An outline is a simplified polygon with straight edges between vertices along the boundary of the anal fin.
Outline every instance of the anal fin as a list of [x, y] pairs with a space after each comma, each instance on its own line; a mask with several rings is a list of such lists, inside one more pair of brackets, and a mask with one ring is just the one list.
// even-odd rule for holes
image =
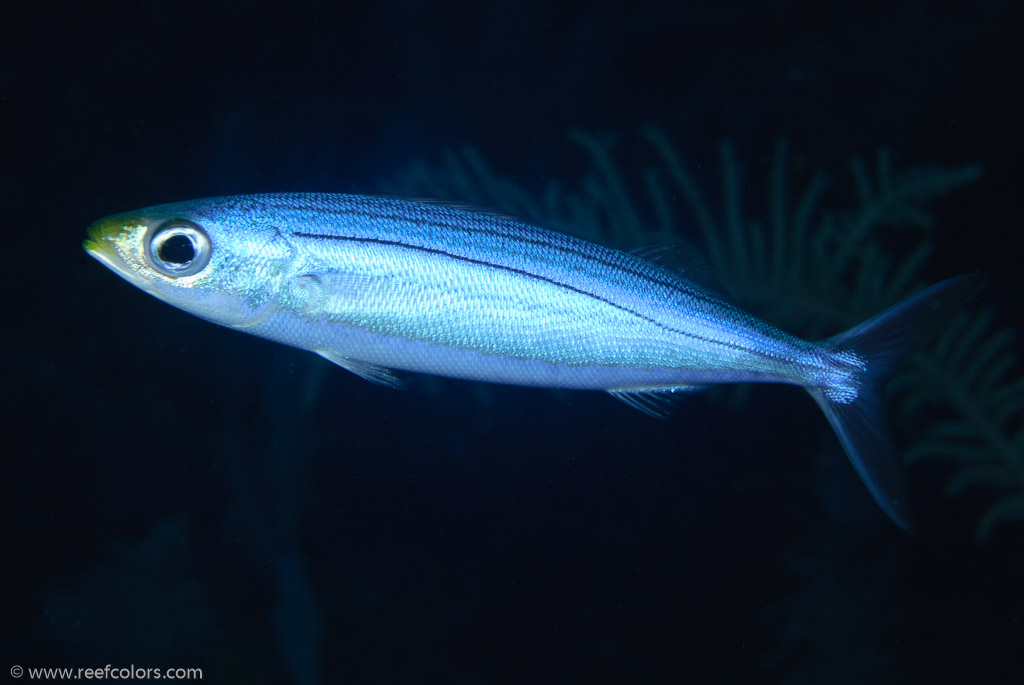
[[317, 350], [317, 354], [331, 362], [369, 381], [385, 386], [397, 389], [404, 388], [404, 383], [394, 372], [389, 369], [366, 362], [345, 357], [327, 350]]
[[669, 418], [684, 393], [703, 391], [707, 386], [681, 385], [661, 388], [630, 390], [608, 390], [609, 394], [632, 407], [656, 418], [663, 419]]

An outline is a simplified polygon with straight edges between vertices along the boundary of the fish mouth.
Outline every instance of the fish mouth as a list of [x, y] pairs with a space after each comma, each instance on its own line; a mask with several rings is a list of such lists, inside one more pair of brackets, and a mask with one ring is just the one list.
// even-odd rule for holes
[[88, 254], [109, 268], [115, 271], [120, 271], [118, 264], [114, 261], [113, 256], [107, 244], [101, 243], [90, 238], [83, 241], [83, 247]]
[[[95, 257], [99, 253], [109, 252], [111, 245], [110, 240], [119, 232], [121, 227], [116, 225], [109, 218], [97, 221], [88, 227], [87, 232], [88, 238], [82, 242], [83, 248]], [[119, 224], [123, 226], [123, 222], [115, 222]]]
[[109, 264], [109, 260], [118, 258], [116, 246], [121, 235], [132, 227], [140, 224], [141, 217], [129, 215], [114, 215], [99, 219], [87, 228], [88, 238], [83, 241], [82, 246], [90, 255]]
[[118, 248], [119, 243], [124, 242], [125, 234], [140, 224], [140, 216], [116, 215], [98, 220], [87, 228], [87, 237], [82, 244], [83, 249], [92, 257], [117, 274], [141, 288], [146, 288], [145, 281], [136, 275], [132, 266]]

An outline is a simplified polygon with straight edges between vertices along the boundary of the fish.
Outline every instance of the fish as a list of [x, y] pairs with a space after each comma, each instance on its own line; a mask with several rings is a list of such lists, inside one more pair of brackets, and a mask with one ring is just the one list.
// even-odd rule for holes
[[881, 391], [902, 362], [955, 315], [981, 284], [978, 274], [960, 275], [938, 283], [845, 332], [820, 341], [802, 340], [741, 309], [673, 264], [670, 248], [655, 247], [630, 254], [503, 216], [440, 203], [348, 194], [285, 193], [227, 196], [165, 204], [105, 217], [89, 226], [85, 251], [132, 285], [169, 304], [211, 322], [314, 353], [370, 381], [399, 388], [401, 371], [521, 386], [602, 391], [655, 416], [668, 414], [672, 399], [725, 383], [780, 383], [804, 387], [826, 415], [848, 457], [881, 509], [903, 530], [913, 529], [905, 475], [885, 431]]

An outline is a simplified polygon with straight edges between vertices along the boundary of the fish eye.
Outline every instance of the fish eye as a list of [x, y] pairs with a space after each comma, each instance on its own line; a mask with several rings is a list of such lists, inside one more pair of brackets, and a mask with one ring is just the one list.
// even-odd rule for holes
[[152, 234], [146, 246], [147, 257], [154, 268], [164, 275], [175, 278], [193, 275], [203, 270], [209, 262], [211, 251], [211, 244], [205, 231], [198, 225], [185, 220], [176, 219], [158, 227]]

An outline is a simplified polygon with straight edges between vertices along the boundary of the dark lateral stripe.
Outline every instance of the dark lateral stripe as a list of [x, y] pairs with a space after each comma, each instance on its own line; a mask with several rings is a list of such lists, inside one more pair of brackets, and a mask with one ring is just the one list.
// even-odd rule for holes
[[[516, 241], [554, 250], [566, 255], [598, 263], [608, 268], [621, 271], [633, 277], [653, 283], [673, 291], [680, 291], [701, 302], [731, 311], [733, 307], [697, 289], [690, 288], [680, 279], [669, 279], [661, 277], [655, 269], [644, 270], [638, 269], [629, 260], [613, 261], [605, 258], [602, 253], [604, 249], [590, 251], [582, 250], [572, 243], [578, 242], [589, 245], [581, 239], [530, 225], [514, 219], [481, 215], [468, 210], [451, 209], [443, 205], [434, 206], [408, 201], [381, 201], [381, 204], [409, 209], [409, 213], [375, 212], [358, 206], [372, 203], [354, 203], [351, 208], [333, 208], [341, 217], [398, 223], [413, 223], [420, 227], [485, 235], [494, 238], [512, 238]], [[511, 234], [506, 230], [500, 230], [477, 224], [470, 226], [448, 223], [430, 218], [431, 210], [443, 210], [470, 216], [474, 222], [494, 221], [502, 222], [515, 228], [517, 234]], [[541, 232], [568, 239], [569, 244], [521, 235], [528, 230]], [[293, 204], [285, 208], [295, 211], [309, 211], [310, 207]], [[323, 235], [317, 237], [330, 238], [337, 236]], [[410, 247], [408, 243], [395, 243]], [[423, 214], [417, 216], [417, 210]]]
[[455, 254], [439, 249], [404, 243], [397, 241], [375, 238], [310, 233], [295, 231], [292, 235], [303, 238], [342, 241], [374, 244], [407, 249], [440, 256], [467, 263], [501, 270], [545, 282], [601, 302], [666, 330], [686, 337], [743, 351], [753, 351], [736, 344], [702, 337], [664, 324], [631, 308], [621, 305], [594, 293], [583, 290], [572, 285], [521, 269]]

